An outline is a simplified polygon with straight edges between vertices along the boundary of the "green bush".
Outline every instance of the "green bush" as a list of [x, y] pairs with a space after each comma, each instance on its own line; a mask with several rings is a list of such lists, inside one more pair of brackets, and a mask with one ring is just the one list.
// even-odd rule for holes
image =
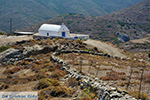
[[92, 31], [92, 29], [88, 29], [88, 31]]
[[93, 99], [96, 95], [91, 91], [91, 87], [88, 87], [83, 90], [82, 91], [83, 96], [90, 98], [92, 98]]
[[107, 28], [111, 28], [111, 25], [107, 25]]
[[81, 32], [81, 30], [79, 29], [77, 29], [77, 32]]
[[5, 35], [5, 33], [1, 32], [0, 31], [0, 35]]
[[120, 43], [117, 38], [113, 38], [113, 44], [119, 44]]
[[121, 27], [122, 25], [122, 27], [126, 25], [127, 24], [119, 20], [117, 20], [117, 22]]
[[9, 46], [3, 46], [1, 47], [0, 48], [0, 53], [10, 48]]
[[106, 32], [102, 31], [98, 33], [100, 35]]
[[69, 24], [73, 23], [73, 21], [67, 21], [67, 24]]

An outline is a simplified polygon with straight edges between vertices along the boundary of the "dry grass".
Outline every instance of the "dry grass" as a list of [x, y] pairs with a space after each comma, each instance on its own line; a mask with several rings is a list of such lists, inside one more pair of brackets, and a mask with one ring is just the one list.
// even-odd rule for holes
[[94, 100], [89, 97], [84, 97], [79, 100]]
[[52, 73], [51, 77], [54, 78], [58, 79], [62, 77], [66, 74], [64, 71], [58, 69], [53, 72]]
[[0, 78], [6, 78], [6, 77], [3, 73], [6, 69], [7, 68], [1, 67], [0, 68]]
[[[135, 86], [140, 84], [140, 81], [134, 80], [133, 82], [133, 79], [130, 83], [130, 86]], [[128, 81], [125, 81], [118, 84], [118, 85], [123, 87], [127, 85], [128, 83]]]
[[[148, 63], [142, 62], [139, 61], [134, 59], [132, 60], [122, 60], [119, 58], [111, 58], [99, 56], [86, 54], [76, 54], [72, 53], [74, 54], [64, 54], [60, 55], [61, 58], [64, 57], [66, 62], [70, 62], [70, 66], [72, 66], [72, 60], [67, 58], [73, 57], [71, 56], [75, 57], [74, 63], [75, 63], [74, 67], [78, 70], [80, 65], [79, 63], [80, 59], [78, 58], [82, 57], [83, 59], [83, 64], [82, 68], [83, 72], [87, 75], [87, 74], [91, 74], [91, 75], [95, 76], [96, 73], [99, 68], [98, 76], [97, 77], [101, 79], [106, 81], [110, 81], [114, 83], [116, 83], [111, 85], [118, 87], [126, 87], [127, 83], [128, 83], [128, 79], [130, 75], [131, 69], [130, 71], [130, 66], [132, 67], [133, 71], [131, 78], [131, 81], [129, 86], [129, 90], [134, 90], [138, 91], [139, 84], [140, 80], [141, 73], [140, 69], [144, 67], [147, 67], [144, 69], [148, 72], [147, 73], [149, 72], [149, 68], [148, 66], [150, 66]], [[149, 85], [150, 87], [149, 80], [149, 73], [148, 75], [144, 75], [143, 79], [145, 84], [146, 82], [148, 87]], [[93, 61], [92, 67], [90, 64], [90, 61]], [[90, 68], [90, 72], [87, 71], [89, 71], [89, 67]], [[143, 85], [142, 87], [144, 88], [145, 86]], [[114, 71], [115, 71], [115, 73], [111, 72]], [[91, 69], [90, 67], [88, 66], [91, 66]], [[148, 70], [146, 70], [147, 68]], [[140, 77], [137, 77], [138, 76]]]
[[65, 83], [64, 85], [68, 87], [71, 87], [69, 86], [73, 87], [77, 86], [77, 80], [73, 78], [69, 77], [71, 78], [68, 78], [68, 79]]
[[[16, 90], [22, 91], [26, 90], [28, 91], [32, 91], [33, 87], [38, 83], [38, 79], [39, 80], [50, 78], [54, 78], [51, 80], [55, 80], [54, 82], [44, 81], [43, 81], [42, 85], [39, 85], [43, 88], [40, 88], [42, 92], [43, 93], [51, 92], [51, 90], [55, 90], [55, 93], [53, 93], [48, 96], [43, 94], [41, 99], [51, 99], [53, 95], [62, 96], [68, 96], [70, 95], [72, 90], [68, 89], [69, 86], [76, 87], [76, 80], [71, 78], [68, 79], [64, 85], [63, 81], [63, 86], [59, 84], [57, 87], [50, 83], [58, 83], [58, 79], [64, 76], [65, 72], [60, 70], [61, 66], [55, 63], [52, 63], [49, 59], [51, 53], [46, 54], [31, 55], [29, 58], [37, 59], [31, 62], [22, 60], [23, 61], [17, 62], [16, 62], [12, 65], [7, 65], [6, 63], [5, 67], [0, 67], [1, 68], [0, 75], [1, 78], [4, 78], [4, 80], [0, 79], [6, 87], [8, 86], [11, 88], [5, 89], [2, 90], [18, 91]], [[99, 71], [97, 77], [104, 80], [110, 81], [115, 86], [119, 87], [126, 86], [128, 80], [127, 80], [130, 74], [130, 66], [135, 68], [134, 69], [132, 77], [133, 78], [135, 79], [131, 81], [129, 88], [135, 89], [136, 91], [139, 84], [139, 80], [140, 76], [138, 77], [136, 76], [141, 74], [139, 69], [143, 68], [140, 66], [143, 66], [148, 65], [143, 62], [140, 62], [136, 60], [122, 60], [119, 58], [111, 58], [105, 57], [86, 54], [82, 54], [75, 53], [71, 54], [61, 54], [60, 57], [66, 60], [64, 61], [69, 63], [71, 67], [73, 65], [73, 61], [71, 60], [74, 60], [74, 67], [78, 70], [80, 70], [78, 68], [80, 64], [80, 57], [84, 58], [83, 59], [83, 64], [82, 68], [83, 74], [88, 75], [86, 74], [91, 74], [95, 77], [96, 72]], [[42, 41], [32, 40], [28, 41], [24, 44], [20, 44], [13, 47], [20, 49], [21, 50], [22, 50], [24, 45], [25, 46], [27, 45], [31, 46], [36, 44], [43, 45], [49, 45], [56, 44], [60, 42], [61, 44], [65, 43], [72, 46], [71, 42], [67, 43], [68, 41], [53, 39], [55, 40], [46, 40]], [[149, 75], [144, 75], [144, 81], [142, 82], [146, 82], [148, 87], [149, 85]], [[78, 43], [77, 45], [79, 45], [85, 49], [85, 45]], [[90, 66], [92, 67], [88, 73], [89, 67]], [[110, 80], [115, 80], [115, 83]], [[92, 65], [91, 66], [91, 61], [93, 61]], [[45, 88], [45, 84], [49, 84], [46, 86]], [[94, 94], [90, 94], [91, 97]], [[64, 93], [66, 95], [61, 95]], [[8, 69], [6, 70], [4, 69], [6, 68]], [[71, 58], [74, 57], [75, 59]], [[66, 86], [68, 87], [63, 87]]]
[[59, 81], [54, 79], [45, 78], [38, 81], [40, 82], [36, 85], [38, 86], [34, 88], [41, 90], [40, 89], [48, 88], [46, 87], [53, 86], [60, 86], [60, 82]]
[[34, 76], [35, 75], [35, 71], [34, 73], [31, 69], [25, 69], [21, 70], [13, 75], [20, 77], [21, 78], [29, 77], [30, 76]]
[[73, 92], [73, 90], [69, 88], [62, 86], [51, 86], [49, 87], [44, 89], [39, 92], [39, 98], [37, 99], [41, 100], [45, 99], [49, 100], [53, 97], [66, 97], [72, 94]]
[[25, 84], [22, 84], [14, 85], [9, 88], [3, 91], [33, 91], [33, 89], [38, 82], [39, 81], [35, 81], [33, 82], [29, 82]]
[[[138, 96], [139, 92], [137, 91], [129, 91], [128, 93], [132, 96], [136, 98], [137, 99], [139, 99]], [[140, 99], [145, 100], [148, 100], [149, 99], [148, 95], [144, 93], [140, 93]]]

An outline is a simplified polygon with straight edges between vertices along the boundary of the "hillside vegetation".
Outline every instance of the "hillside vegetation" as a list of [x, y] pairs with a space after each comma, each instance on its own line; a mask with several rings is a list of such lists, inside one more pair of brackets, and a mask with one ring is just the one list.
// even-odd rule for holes
[[108, 41], [116, 44], [117, 42], [118, 44], [117, 37], [115, 34], [117, 32], [128, 35], [131, 39], [135, 39], [142, 38], [146, 36], [146, 34], [150, 33], [150, 27], [149, 29], [150, 23], [149, 19], [150, 17], [150, 1], [148, 0], [144, 0], [144, 1], [130, 7], [126, 9], [112, 13], [111, 14], [99, 17], [91, 17], [82, 15], [70, 14], [65, 15], [54, 18], [43, 22], [32, 26], [21, 30], [24, 31], [32, 31], [37, 32], [39, 27], [44, 23], [61, 24], [62, 24], [63, 21], [73, 33], [89, 34], [91, 38], [97, 39], [105, 41]]
[[[129, 94], [137, 98], [138, 98], [139, 84], [143, 85], [142, 86], [141, 93], [141, 99], [147, 100], [150, 92], [150, 71], [149, 66], [150, 66], [149, 62], [142, 60], [131, 58], [128, 59], [124, 58], [109, 56], [106, 54], [103, 55], [103, 51], [99, 50], [98, 48], [86, 45], [83, 41], [77, 40], [57, 39], [49, 40], [51, 39], [45, 40], [30, 40], [22, 41], [17, 43], [10, 46], [11, 48], [5, 52], [0, 53], [0, 91], [38, 91], [39, 96], [39, 100], [51, 99], [55, 100], [55, 98], [63, 99], [67, 100], [76, 98], [76, 100], [97, 100], [97, 95], [96, 88], [94, 84], [98, 84], [95, 80], [99, 80], [103, 88], [107, 87], [109, 91], [109, 87], [115, 87], [115, 94], [116, 92], [116, 88], [118, 92], [119, 90], [121, 95]], [[71, 74], [64, 69], [64, 63], [58, 63], [51, 58], [56, 51], [59, 52], [60, 54], [57, 55], [57, 59], [61, 58], [73, 72]], [[90, 77], [88, 85], [84, 85], [85, 80], [77, 76], [79, 73], [85, 76]], [[141, 74], [144, 69], [143, 82], [140, 84]], [[74, 50], [79, 51], [90, 51], [89, 53], [73, 52]], [[70, 52], [60, 53], [61, 51], [72, 51]], [[88, 87], [89, 86], [93, 83], [94, 86]], [[114, 97], [118, 96], [118, 93]], [[101, 55], [96, 55], [99, 53]], [[131, 100], [130, 98], [127, 100]], [[133, 71], [133, 73], [130, 72]]]
[[0, 13], [0, 30], [8, 32], [9, 30], [9, 19], [12, 18], [13, 20], [13, 30], [18, 29], [25, 27], [27, 27], [36, 23], [47, 20], [53, 17], [55, 17], [61, 14], [72, 13], [82, 14], [90, 16], [99, 16], [107, 14], [130, 6], [142, 0], [124, 0], [126, 1], [118, 0], [76, 0], [12, 0], [7, 1], [5, 0], [0, 0], [0, 8], [1, 6]]

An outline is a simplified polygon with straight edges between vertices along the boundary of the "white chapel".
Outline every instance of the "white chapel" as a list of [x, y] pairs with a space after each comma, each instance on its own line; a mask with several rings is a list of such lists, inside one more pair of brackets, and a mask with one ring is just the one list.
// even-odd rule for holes
[[50, 36], [55, 37], [62, 37], [66, 38], [64, 37], [68, 38], [70, 35], [70, 31], [67, 27], [67, 26], [62, 23], [62, 25], [48, 24], [44, 24], [40, 27], [38, 31], [39, 35], [39, 36], [43, 36], [52, 37]]

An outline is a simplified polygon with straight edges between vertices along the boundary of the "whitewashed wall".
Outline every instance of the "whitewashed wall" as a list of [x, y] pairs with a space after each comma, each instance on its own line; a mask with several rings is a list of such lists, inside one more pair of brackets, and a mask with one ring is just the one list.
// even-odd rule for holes
[[58, 32], [51, 31], [45, 30], [39, 30], [39, 35], [42, 36], [47, 36], [47, 33], [49, 33], [49, 36], [54, 36], [61, 37], [62, 35]]
[[61, 25], [61, 27], [58, 32], [56, 31], [44, 30], [40, 30], [39, 28], [39, 35], [42, 36], [47, 36], [47, 33], [49, 33], [49, 36], [62, 37], [62, 32], [65, 32], [65, 37], [70, 37], [70, 32], [68, 28], [64, 25]]

